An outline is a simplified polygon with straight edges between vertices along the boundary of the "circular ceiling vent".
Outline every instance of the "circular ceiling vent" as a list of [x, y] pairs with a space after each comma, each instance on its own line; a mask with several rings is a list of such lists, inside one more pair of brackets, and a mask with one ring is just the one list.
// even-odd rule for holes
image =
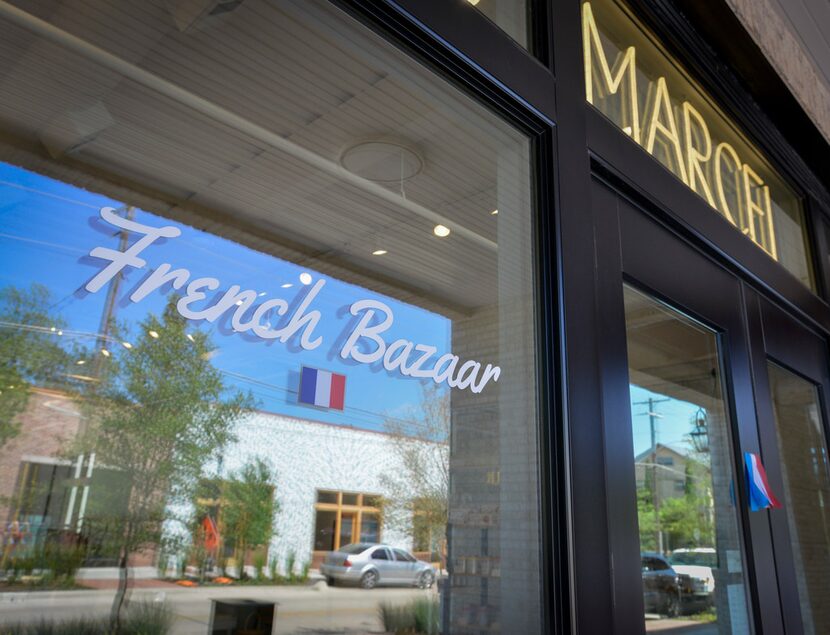
[[423, 168], [424, 162], [420, 155], [412, 149], [400, 143], [387, 141], [364, 141], [347, 148], [341, 155], [340, 160], [341, 166], [354, 174], [375, 182], [390, 183], [396, 183], [410, 179], [419, 173]]

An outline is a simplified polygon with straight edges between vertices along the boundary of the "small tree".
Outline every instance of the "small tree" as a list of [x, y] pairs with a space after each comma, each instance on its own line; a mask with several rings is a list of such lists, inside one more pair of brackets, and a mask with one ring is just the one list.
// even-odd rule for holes
[[[437, 537], [445, 538], [448, 518], [449, 465], [450, 409], [450, 394], [431, 382], [423, 387], [420, 407], [411, 420], [392, 419], [386, 420], [385, 427], [392, 435], [394, 451], [400, 466], [392, 472], [382, 475], [381, 480], [387, 492], [383, 500], [384, 519], [409, 535], [417, 542], [427, 540], [431, 542]], [[430, 550], [436, 546], [430, 543]]]
[[[186, 331], [187, 323], [175, 310], [176, 297], [171, 297], [161, 316], [150, 315], [140, 324], [131, 348], [109, 358], [107, 367], [102, 369], [100, 386], [91, 391], [85, 403], [88, 429], [80, 441], [81, 451], [96, 452], [96, 462], [119, 471], [126, 477], [127, 491], [123, 493], [128, 502], [112, 539], [117, 546], [120, 571], [119, 588], [113, 603], [113, 626], [117, 631], [126, 597], [129, 558], [134, 553], [158, 547], [161, 539], [164, 521], [172, 517], [172, 509], [183, 509], [190, 503], [206, 463], [217, 456], [232, 439], [234, 426], [253, 403], [251, 396], [226, 390], [221, 373], [209, 361], [213, 348], [206, 333]], [[127, 339], [124, 329], [114, 325], [113, 332], [118, 339]]]
[[660, 515], [661, 524], [668, 535], [671, 548], [692, 547], [703, 545], [710, 546], [714, 545], [714, 523], [710, 513], [711, 501], [711, 477], [706, 466], [688, 457], [685, 467], [685, 481], [684, 496], [666, 499], [661, 506]]
[[276, 477], [268, 464], [260, 458], [256, 458], [228, 477], [224, 484], [221, 501], [221, 512], [222, 523], [226, 536], [233, 539], [236, 556], [241, 565], [240, 572], [244, 571], [245, 559], [247, 550], [267, 545], [271, 538], [273, 517], [278, 509], [278, 504], [275, 499], [273, 483]]

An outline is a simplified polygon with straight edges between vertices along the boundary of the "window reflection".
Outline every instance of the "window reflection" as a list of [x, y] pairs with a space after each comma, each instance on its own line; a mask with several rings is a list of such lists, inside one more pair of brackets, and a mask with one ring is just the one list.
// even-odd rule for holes
[[[26, 601], [0, 610], [0, 628], [37, 621], [93, 620], [99, 630], [138, 620], [145, 608], [172, 633], [267, 626], [276, 601], [295, 608], [277, 616], [279, 632], [330, 631], [356, 627], [392, 631], [383, 603], [394, 600], [410, 620], [417, 610], [448, 632], [538, 632], [541, 627], [536, 439], [531, 149], [526, 137], [328, 3], [248, 0], [208, 12], [189, 12], [183, 4], [113, 2], [99, 12], [61, 1], [45, 12], [26, 4], [21, 23], [0, 22], [0, 162], [0, 592], [21, 592]], [[378, 590], [354, 596], [353, 612], [338, 611], [342, 583]], [[376, 548], [389, 556], [385, 572], [369, 566]], [[35, 33], [26, 26], [44, 18], [52, 27]], [[98, 603], [74, 599], [92, 588]]]
[[826, 590], [830, 585], [830, 471], [827, 453], [827, 444], [822, 425], [817, 388], [805, 380], [773, 363], [768, 363], [768, 367], [780, 455], [785, 496], [783, 507], [788, 519], [802, 617], [805, 633], [816, 634], [830, 631], [830, 609], [826, 601]]
[[727, 412], [724, 405], [717, 337], [713, 332], [629, 287], [625, 287], [625, 304], [639, 532], [646, 630], [686, 630], [692, 621], [710, 623], [714, 633], [749, 633], [742, 568], [742, 548], [738, 532]]

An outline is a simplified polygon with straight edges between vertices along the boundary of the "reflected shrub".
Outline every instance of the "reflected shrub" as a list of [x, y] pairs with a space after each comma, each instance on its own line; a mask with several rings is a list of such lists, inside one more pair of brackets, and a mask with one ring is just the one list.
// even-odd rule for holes
[[420, 598], [406, 605], [393, 605], [385, 602], [380, 604], [379, 611], [384, 630], [399, 635], [438, 635], [440, 631], [440, 605], [438, 599]]
[[[41, 620], [37, 622], [0, 626], [0, 635], [115, 635], [109, 618], [80, 617], [65, 619]], [[168, 635], [172, 631], [173, 616], [170, 610], [162, 603], [134, 603], [127, 610], [116, 635]]]

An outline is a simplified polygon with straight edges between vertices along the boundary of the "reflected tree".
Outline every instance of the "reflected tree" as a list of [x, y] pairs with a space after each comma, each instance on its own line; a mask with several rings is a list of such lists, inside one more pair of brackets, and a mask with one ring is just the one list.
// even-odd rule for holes
[[43, 285], [34, 284], [27, 288], [8, 286], [0, 290], [0, 447], [19, 433], [21, 425], [17, 417], [26, 409], [31, 385], [64, 386], [69, 383], [67, 370], [71, 364], [71, 355], [61, 345], [58, 333], [62, 331], [64, 325], [61, 320], [50, 314], [50, 291]]
[[[176, 297], [171, 297], [161, 316], [149, 315], [139, 326], [130, 348], [108, 358], [97, 386], [89, 392], [85, 401], [87, 428], [80, 437], [78, 452], [95, 453], [96, 464], [120, 471], [126, 482], [125, 498], [128, 502], [115, 523], [105, 517], [99, 521], [118, 528], [111, 538], [117, 550], [120, 573], [119, 588], [114, 600], [112, 613], [113, 627], [117, 631], [126, 599], [129, 560], [138, 553], [157, 550], [163, 534], [164, 522], [189, 505], [207, 463], [215, 458], [233, 438], [234, 425], [254, 403], [250, 394], [229, 391], [224, 384], [222, 374], [209, 360], [214, 349], [207, 334], [187, 331], [187, 323], [175, 310]], [[127, 341], [126, 329], [114, 325], [112, 332], [117, 339]]]
[[385, 421], [385, 429], [391, 434], [395, 454], [398, 460], [398, 469], [385, 474], [381, 478], [388, 495], [383, 500], [384, 521], [410, 536], [418, 549], [426, 547], [431, 551], [440, 547], [445, 540], [448, 517], [450, 417], [450, 393], [431, 382], [422, 386], [421, 403], [408, 419], [396, 418]]
[[232, 473], [224, 483], [220, 506], [221, 523], [227, 538], [233, 540], [236, 558], [239, 563], [241, 578], [244, 569], [247, 550], [265, 546], [271, 539], [273, 518], [278, 509], [274, 487], [275, 475], [269, 465], [260, 458], [256, 458], [239, 469]]

